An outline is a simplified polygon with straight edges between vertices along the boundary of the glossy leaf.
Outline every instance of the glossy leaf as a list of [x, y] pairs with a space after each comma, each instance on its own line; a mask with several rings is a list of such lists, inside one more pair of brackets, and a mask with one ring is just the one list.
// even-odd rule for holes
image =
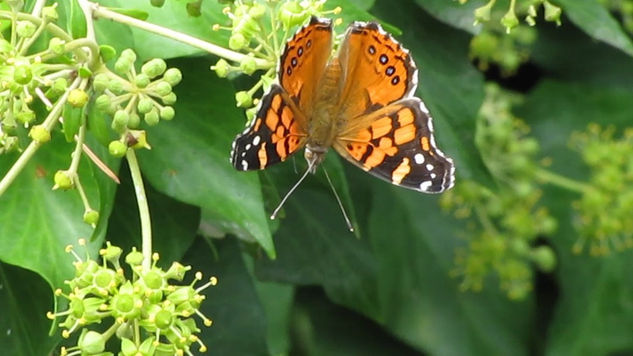
[[415, 2], [436, 18], [441, 21], [452, 26], [473, 34], [478, 34], [481, 30], [481, 25], [474, 26], [474, 10], [486, 4], [483, 0], [471, 0], [463, 4], [457, 1], [433, 0], [416, 0]]

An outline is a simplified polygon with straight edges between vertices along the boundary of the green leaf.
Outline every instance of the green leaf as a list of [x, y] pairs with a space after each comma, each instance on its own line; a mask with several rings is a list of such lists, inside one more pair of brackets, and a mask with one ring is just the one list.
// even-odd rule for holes
[[[92, 207], [100, 210], [100, 220], [95, 231], [82, 220], [84, 209], [81, 199], [75, 190], [67, 191], [52, 191], [53, 176], [57, 170], [64, 169], [70, 165], [70, 155], [75, 146], [66, 143], [61, 136], [54, 135], [52, 141], [42, 146], [5, 193], [0, 198], [0, 222], [0, 245], [4, 246], [0, 251], [0, 261], [12, 264], [34, 271], [39, 274], [54, 288], [62, 286], [64, 281], [74, 274], [73, 258], [63, 250], [69, 244], [77, 245], [78, 237], [90, 240], [87, 249], [93, 256], [102, 243], [114, 196], [114, 183], [83, 156], [78, 173]], [[117, 165], [104, 152], [104, 148], [89, 141], [91, 148], [115, 170]], [[4, 155], [0, 159], [0, 172], [7, 172], [16, 157]]]
[[266, 340], [266, 317], [259, 301], [250, 276], [242, 258], [240, 248], [237, 239], [232, 239], [214, 240], [213, 244], [218, 258], [214, 259], [208, 244], [201, 239], [197, 239], [184, 258], [182, 263], [192, 265], [194, 271], [200, 270], [203, 274], [205, 279], [215, 275], [218, 279], [218, 284], [203, 291], [206, 298], [201, 305], [201, 311], [214, 322], [210, 328], [202, 327], [201, 339], [214, 354], [223, 355], [262, 355], [267, 354]]
[[607, 10], [605, 6], [594, 0], [558, 0], [557, 2], [562, 6], [564, 14], [576, 25], [591, 37], [604, 42], [621, 50], [631, 56], [633, 56], [633, 43], [630, 38], [624, 31], [620, 25]]
[[22, 356], [39, 355], [48, 355], [53, 354], [53, 349], [62, 337], [58, 335], [49, 337], [48, 333], [53, 321], [46, 318], [46, 313], [53, 310], [53, 296], [47, 283], [35, 273], [11, 265], [0, 263], [0, 302], [4, 309], [0, 321], [0, 347], [6, 355]]
[[447, 24], [475, 35], [481, 31], [482, 25], [474, 25], [474, 10], [486, 4], [481, 0], [471, 0], [462, 5], [457, 1], [435, 0], [415, 0], [416, 4], [423, 8], [429, 13], [437, 19]]
[[[578, 194], [550, 186], [544, 191], [544, 199], [549, 209], [559, 219], [559, 229], [549, 240], [557, 252], [559, 264], [556, 274], [560, 284], [556, 310], [547, 332], [547, 355], [613, 354], [632, 349], [633, 345], [629, 330], [633, 327], [633, 311], [629, 302], [633, 297], [633, 281], [625, 274], [633, 269], [633, 251], [617, 252], [604, 258], [588, 257], [586, 252], [579, 255], [572, 253], [572, 246], [579, 236], [573, 225], [576, 219], [571, 207], [573, 201], [580, 198]], [[572, 131], [583, 131], [591, 121], [604, 126], [611, 124], [621, 128], [631, 126], [631, 119], [633, 90], [549, 81], [544, 81], [530, 94], [518, 114], [532, 125], [532, 131], [541, 143], [543, 155], [552, 158], [551, 170], [572, 179], [585, 180], [589, 173], [578, 154], [566, 145]]]
[[[271, 236], [268, 226], [268, 216], [264, 210], [257, 172], [238, 172], [229, 164], [229, 155], [233, 138], [242, 130], [245, 121], [243, 112], [234, 106], [234, 89], [224, 80], [219, 79], [209, 72], [207, 65], [191, 60], [182, 60], [174, 64], [183, 71], [183, 82], [175, 89], [179, 98], [176, 107], [176, 118], [169, 122], [164, 122], [148, 131], [148, 138], [153, 150], [139, 153], [139, 160], [145, 177], [160, 191], [181, 201], [201, 207], [204, 215], [211, 217], [210, 221], [223, 231], [248, 236], [259, 243], [272, 259], [275, 255]], [[198, 73], [207, 73], [206, 77]]]
[[60, 15], [60, 22], [65, 23], [66, 31], [74, 38], [81, 38], [86, 36], [86, 21], [82, 10], [77, 0], [67, 1], [57, 2], [58, 6], [57, 9]]
[[[172, 262], [179, 261], [192, 244], [200, 221], [200, 209], [196, 207], [177, 201], [157, 191], [145, 181], [145, 187], [152, 225], [152, 250], [159, 253], [161, 265], [168, 269]], [[121, 184], [114, 199], [116, 208], [110, 217], [107, 239], [123, 249], [125, 255], [134, 247], [141, 251], [141, 240], [140, 221], [136, 196], [127, 165], [125, 165], [120, 174]]]

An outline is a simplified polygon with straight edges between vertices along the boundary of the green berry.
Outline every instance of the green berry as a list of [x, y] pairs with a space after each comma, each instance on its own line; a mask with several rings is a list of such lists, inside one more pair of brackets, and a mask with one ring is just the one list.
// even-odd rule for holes
[[124, 92], [123, 81], [122, 81], [118, 79], [113, 79], [111, 80], [110, 80], [108, 88], [114, 93], [119, 94]]
[[159, 58], [156, 58], [151, 60], [144, 64], [141, 68], [141, 72], [145, 74], [150, 78], [154, 78], [164, 73], [166, 69], [166, 64], [164, 60]]
[[126, 153], [128, 148], [125, 144], [117, 140], [110, 142], [109, 146], [108, 144], [108, 149], [110, 154], [115, 157], [123, 157]]
[[177, 68], [170, 68], [168, 69], [167, 69], [163, 76], [163, 79], [169, 83], [172, 87], [178, 84], [182, 79], [182, 75], [181, 71]]
[[30, 38], [35, 32], [37, 28], [34, 24], [28, 21], [18, 21], [16, 27], [16, 31], [19, 36], [23, 38]]
[[547, 272], [551, 272], [555, 267], [557, 263], [555, 254], [553, 250], [548, 246], [541, 246], [534, 248], [531, 252], [531, 257], [534, 262], [540, 270]]
[[215, 71], [217, 76], [221, 78], [226, 78], [230, 70], [230, 66], [228, 62], [224, 59], [220, 59], [215, 65], [210, 68]]
[[141, 99], [140, 99], [137, 105], [137, 109], [139, 113], [144, 114], [145, 114], [151, 111], [154, 107], [154, 102], [151, 98], [145, 97]]
[[150, 81], [150, 79], [146, 74], [142, 73], [139, 73], [134, 79], [134, 84], [139, 88], [145, 88], [149, 85]]
[[65, 170], [59, 170], [55, 173], [54, 178], [54, 180], [55, 184], [53, 188], [53, 189], [57, 189], [58, 188], [63, 190], [67, 190], [73, 188], [74, 184], [73, 178], [69, 172]]
[[112, 127], [115, 131], [120, 132], [124, 131], [129, 121], [129, 113], [124, 110], [119, 109], [115, 112], [112, 123]]
[[109, 113], [110, 112], [113, 105], [112, 104], [112, 100], [109, 95], [105, 94], [101, 94], [95, 101], [95, 105], [97, 109], [103, 112]]
[[247, 45], [247, 41], [243, 34], [239, 33], [233, 33], [229, 39], [229, 48], [233, 50], [239, 50], [243, 48]]
[[68, 103], [74, 107], [76, 107], [80, 108], [85, 106], [89, 99], [89, 97], [87, 93], [82, 89], [77, 88], [72, 90], [71, 90], [68, 96]]
[[82, 334], [79, 339], [77, 344], [78, 348], [82, 351], [82, 354], [88, 354], [88, 355], [100, 353], [105, 350], [105, 345], [106, 341], [103, 336], [99, 333], [91, 330], [83, 329]]
[[84, 222], [91, 225], [95, 225], [98, 223], [99, 219], [99, 212], [95, 210], [91, 209], [84, 211], [83, 220]]
[[252, 106], [253, 100], [252, 102], [252, 97], [248, 92], [244, 91], [240, 91], [235, 94], [235, 96], [236, 102], [238, 107], [248, 107]]
[[120, 58], [124, 58], [129, 61], [131, 62], [135, 62], [137, 58], [136, 54], [133, 50], [128, 48], [129, 49], [124, 49], [121, 54]]
[[127, 57], [121, 56], [120, 56], [115, 63], [114, 68], [116, 72], [122, 75], [127, 74], [131, 69], [133, 65], [133, 61], [128, 59]]
[[13, 78], [15, 82], [21, 85], [25, 85], [29, 83], [32, 79], [32, 74], [31, 69], [29, 65], [19, 65], [14, 68]]
[[170, 84], [163, 80], [159, 80], [161, 81], [157, 81], [154, 87], [154, 89], [155, 93], [162, 97], [167, 95], [172, 92], [172, 88]]
[[35, 141], [39, 143], [45, 143], [51, 140], [51, 134], [49, 130], [47, 129], [42, 125], [35, 125], [33, 126], [32, 126], [29, 132], [29, 136]]
[[151, 111], [146, 114], [145, 113], [144, 119], [146, 123], [150, 126], [154, 126], [154, 125], [158, 124], [160, 118], [159, 116], [158, 109], [157, 111], [154, 107]]
[[141, 119], [137, 112], [132, 112], [131, 114], [130, 112], [128, 123], [128, 128], [134, 129], [139, 127]]
[[248, 56], [243, 59], [240, 63], [240, 68], [245, 74], [250, 75], [254, 73], [257, 69], [257, 66], [255, 61], [253, 57]]
[[161, 119], [165, 120], [169, 120], [168, 121], [173, 119], [175, 115], [175, 113], [174, 109], [170, 106], [165, 106], [160, 109], [160, 113], [159, 114]]

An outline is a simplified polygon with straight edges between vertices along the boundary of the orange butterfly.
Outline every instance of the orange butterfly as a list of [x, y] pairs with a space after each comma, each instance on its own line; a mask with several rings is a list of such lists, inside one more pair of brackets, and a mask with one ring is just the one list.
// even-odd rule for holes
[[333, 42], [331, 20], [312, 17], [309, 23], [298, 31], [287, 43], [279, 63], [278, 80], [263, 97], [254, 120], [233, 142], [231, 161], [237, 170], [264, 169], [273, 164], [283, 161], [303, 147], [310, 172], [314, 173], [330, 147], [334, 148], [341, 156], [369, 173], [396, 185], [428, 193], [438, 193], [450, 188], [454, 182], [454, 166], [451, 159], [443, 154], [436, 146], [429, 111], [421, 100], [413, 95], [417, 85], [417, 70], [409, 53], [376, 23], [353, 22], [348, 28], [337, 55], [331, 58]]

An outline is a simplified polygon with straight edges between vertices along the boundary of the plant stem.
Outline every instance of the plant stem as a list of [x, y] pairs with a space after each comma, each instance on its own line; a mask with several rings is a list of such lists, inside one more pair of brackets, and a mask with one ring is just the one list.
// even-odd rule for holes
[[552, 172], [542, 168], [538, 168], [535, 172], [536, 178], [548, 183], [573, 191], [581, 193], [585, 193], [588, 191], [594, 189], [591, 185], [580, 182], [563, 176]]
[[129, 148], [127, 151], [126, 156], [130, 170], [136, 194], [139, 211], [141, 226], [142, 246], [143, 262], [142, 266], [145, 271], [149, 270], [151, 266], [152, 244], [151, 220], [146, 195], [138, 161], [136, 157], [134, 149]]
[[[131, 26], [139, 28], [189, 45], [193, 47], [199, 48], [210, 53], [235, 62], [241, 62], [244, 58], [251, 58], [244, 54], [230, 50], [183, 33], [133, 18], [102, 7], [98, 4], [90, 2], [92, 13], [94, 17], [108, 19]], [[259, 69], [267, 69], [274, 66], [275, 64], [263, 59], [254, 58], [256, 64]]]
[[[33, 140], [22, 153], [4, 176], [0, 182], [0, 197], [2, 195], [24, 168], [42, 144], [40, 142]], [[59, 99], [42, 124], [47, 130], [51, 131], [55, 124], [71, 90], [77, 88], [81, 80], [80, 78], [77, 78]]]

